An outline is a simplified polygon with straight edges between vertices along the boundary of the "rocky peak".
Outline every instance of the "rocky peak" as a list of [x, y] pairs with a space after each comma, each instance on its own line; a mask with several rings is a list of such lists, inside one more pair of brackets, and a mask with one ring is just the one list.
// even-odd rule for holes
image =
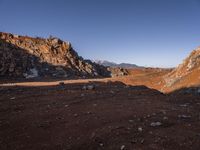
[[81, 77], [104, 76], [108, 76], [109, 74], [107, 68], [85, 60], [77, 54], [78, 53], [74, 50], [69, 42], [65, 42], [58, 38], [52, 36], [46, 39], [37, 37], [38, 38], [34, 38], [26, 36], [12, 35], [14, 34], [0, 32], [0, 76], [21, 77], [29, 78], [33, 77], [42, 76], [67, 77]]
[[181, 77], [186, 75], [191, 71], [194, 69], [200, 68], [200, 47], [195, 50], [193, 50], [189, 56], [190, 57], [188, 57], [182, 62], [183, 63], [179, 65], [171, 74], [174, 74], [175, 78], [176, 77], [182, 76]]
[[169, 87], [175, 84], [185, 77], [196, 71], [200, 70], [200, 47], [192, 51], [190, 55], [181, 63], [183, 64], [181, 64], [170, 73], [165, 76], [165, 78], [166, 86]]

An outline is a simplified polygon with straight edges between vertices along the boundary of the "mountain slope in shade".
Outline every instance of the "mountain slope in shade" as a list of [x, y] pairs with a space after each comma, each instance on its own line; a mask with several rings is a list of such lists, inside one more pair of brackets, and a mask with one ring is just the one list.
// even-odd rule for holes
[[184, 60], [182, 64], [181, 64], [171, 72], [164, 77], [166, 85], [165, 85], [164, 89], [169, 89], [167, 90], [171, 91], [175, 89], [185, 88], [193, 86], [199, 86], [200, 84], [200, 47], [193, 51], [192, 51], [190, 55]]
[[50, 76], [57, 77], [90, 77], [97, 76], [95, 77], [104, 76], [109, 76], [109, 72], [107, 68], [91, 62], [92, 61], [87, 61], [80, 57], [75, 50], [74, 50], [69, 42], [65, 42], [57, 38], [51, 37], [47, 39], [39, 38], [33, 38], [25, 36], [14, 35], [9, 33], [4, 33], [0, 32], [0, 77], [24, 77], [26, 78]]
[[129, 69], [132, 68], [136, 68], [141, 67], [134, 64], [126, 63], [121, 63], [119, 64], [112, 62], [104, 60], [103, 61], [101, 60], [95, 60], [94, 62], [101, 65], [108, 67], [117, 67]]

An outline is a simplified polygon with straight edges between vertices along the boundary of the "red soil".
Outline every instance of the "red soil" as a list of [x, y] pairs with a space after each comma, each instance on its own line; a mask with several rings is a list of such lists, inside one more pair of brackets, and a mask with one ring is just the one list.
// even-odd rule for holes
[[[132, 75], [126, 77], [122, 77], [106, 79], [80, 80], [68, 80], [64, 81], [65, 85], [59, 85], [59, 81], [24, 82], [11, 84], [1, 84], [0, 89], [0, 149], [4, 150], [83, 150], [106, 149], [104, 150], [119, 149], [130, 150], [134, 149], [143, 150], [158, 150], [163, 149], [172, 150], [198, 150], [200, 146], [200, 113], [199, 115], [200, 105], [199, 96], [176, 94], [176, 93], [165, 95], [157, 91], [149, 88], [159, 89], [162, 82], [160, 84], [161, 79], [168, 71], [155, 70], [132, 70]], [[96, 88], [92, 90], [83, 90], [83, 85], [92, 85]], [[155, 127], [150, 126], [159, 121], [162, 124]], [[134, 85], [145, 85], [151, 88], [142, 86], [132, 86]]]

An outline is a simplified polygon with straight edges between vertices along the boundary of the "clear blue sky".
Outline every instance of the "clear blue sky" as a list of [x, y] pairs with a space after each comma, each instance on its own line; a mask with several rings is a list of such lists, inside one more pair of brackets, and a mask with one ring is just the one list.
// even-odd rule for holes
[[0, 0], [0, 31], [32, 36], [48, 37], [50, 34], [72, 43], [77, 52], [86, 59], [97, 59], [114, 61], [118, 63], [123, 62], [134, 63], [140, 65], [151, 66], [170, 67], [175, 66], [181, 62], [193, 49], [200, 45], [200, 0]]

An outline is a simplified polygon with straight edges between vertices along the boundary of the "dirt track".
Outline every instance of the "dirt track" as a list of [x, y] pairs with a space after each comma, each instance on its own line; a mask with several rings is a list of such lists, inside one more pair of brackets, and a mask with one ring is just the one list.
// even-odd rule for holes
[[[163, 149], [174, 150], [199, 150], [200, 144], [200, 102], [198, 96], [173, 94], [169, 95], [165, 95], [155, 90], [150, 89], [143, 86], [128, 86], [119, 82], [107, 82], [107, 80], [96, 80], [100, 82], [87, 83], [69, 82], [64, 85], [58, 85], [58, 82], [45, 84], [27, 83], [26, 86], [22, 84], [17, 86], [13, 84], [9, 86], [0, 86], [0, 150], [66, 150], [70, 149], [75, 150], [97, 150], [103, 149], [107, 150], [111, 149], [128, 150], [136, 149], [159, 150]], [[83, 90], [84, 85], [95, 85], [95, 89], [89, 90]]]

